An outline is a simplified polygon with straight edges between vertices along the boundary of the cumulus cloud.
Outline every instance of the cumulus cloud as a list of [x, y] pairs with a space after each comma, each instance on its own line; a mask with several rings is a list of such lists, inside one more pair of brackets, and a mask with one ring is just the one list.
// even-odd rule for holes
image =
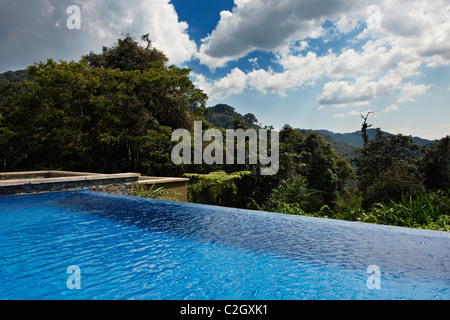
[[[232, 11], [222, 11], [218, 25], [208, 37], [203, 40], [198, 56], [201, 62], [213, 68], [224, 66], [227, 62], [244, 56], [250, 52], [257, 49], [269, 51], [279, 51], [289, 46], [291, 42], [309, 37], [316, 38], [323, 35], [324, 31], [321, 25], [325, 18], [332, 18], [337, 20], [339, 16], [359, 5], [353, 0], [288, 0], [284, 1], [272, 0], [254, 0], [252, 1], [235, 1], [235, 6]], [[342, 28], [349, 23], [341, 23]]]
[[[0, 51], [0, 68], [5, 71], [22, 68], [35, 62], [50, 58], [68, 60], [77, 60], [91, 51], [101, 52], [102, 46], [110, 46], [123, 34], [129, 33], [138, 40], [142, 34], [149, 33], [155, 47], [163, 51], [168, 57], [171, 63], [177, 64], [190, 59], [197, 50], [195, 42], [189, 39], [187, 32], [188, 25], [178, 19], [178, 15], [169, 0], [154, 0], [150, 1], [136, 0], [125, 1], [113, 0], [98, 0], [94, 1], [82, 0], [14, 0], [14, 1], [0, 1], [0, 42], [2, 43]], [[81, 30], [69, 30], [66, 26], [66, 22], [69, 17], [65, 10], [71, 5], [78, 5], [81, 10]]]
[[332, 118], [340, 118], [356, 116], [360, 117], [360, 116], [368, 113], [369, 112], [373, 112], [372, 110], [368, 110], [361, 112], [362, 111], [352, 110], [346, 113], [339, 113], [332, 115]]
[[403, 85], [401, 89], [401, 93], [397, 100], [398, 100], [399, 103], [410, 102], [415, 101], [415, 96], [424, 95], [427, 91], [431, 86], [432, 85], [426, 85], [422, 84], [418, 85], [415, 85], [411, 83], [406, 83], [408, 84]]
[[313, 85], [317, 79], [321, 77], [331, 61], [330, 56], [317, 57], [314, 52], [309, 52], [304, 56], [287, 56], [279, 59], [279, 63], [287, 71], [278, 73], [269, 68], [269, 70], [259, 69], [246, 73], [236, 67], [232, 71], [222, 78], [214, 81], [209, 81], [204, 77], [200, 75], [194, 75], [194, 82], [207, 93], [210, 98], [219, 99], [223, 99], [232, 94], [240, 93], [247, 89], [257, 90], [265, 94], [270, 93], [285, 96], [288, 90], [295, 90], [300, 87], [306, 85]]
[[323, 91], [318, 100], [320, 104], [329, 105], [339, 105], [343, 104], [346, 105], [350, 103], [368, 101], [391, 93], [400, 86], [402, 78], [394, 72], [391, 72], [376, 81], [372, 80], [369, 76], [364, 76], [356, 78], [356, 80], [352, 82], [346, 81], [331, 81], [325, 84]]
[[94, 1], [78, 0], [82, 7], [86, 20], [85, 25], [91, 34], [104, 34], [115, 39], [120, 33], [127, 32], [139, 36], [146, 33], [149, 33], [155, 47], [163, 51], [169, 58], [171, 63], [177, 64], [190, 59], [197, 49], [195, 42], [190, 39], [187, 33], [188, 25], [186, 22], [180, 21], [174, 7], [169, 0], [158, 0], [146, 1], [138, 0], [122, 1], [98, 0]]
[[382, 111], [385, 113], [390, 113], [388, 112], [398, 111], [399, 109], [399, 107], [397, 105], [393, 104], [387, 107], [387, 108]]
[[[406, 79], [411, 76], [420, 75], [420, 66], [431, 67], [450, 64], [450, 6], [447, 0], [424, 1], [418, 0], [382, 0], [370, 2], [380, 7], [380, 29], [372, 30], [366, 27], [341, 50], [316, 54], [315, 49], [307, 43], [312, 39], [326, 40], [330, 30], [339, 35], [344, 35], [367, 23], [367, 4], [357, 0], [341, 1], [333, 1], [285, 0], [281, 2], [273, 0], [236, 1], [233, 10], [222, 12], [219, 23], [213, 32], [204, 40], [197, 55], [201, 63], [208, 65], [212, 69], [224, 66], [229, 62], [244, 56], [254, 50], [263, 50], [274, 53], [282, 71], [276, 72], [270, 70], [259, 69], [239, 74], [241, 87], [236, 91], [236, 85], [230, 81], [208, 81], [208, 90], [213, 93], [213, 97], [225, 97], [230, 93], [250, 89], [278, 94], [284, 96], [288, 90], [295, 90], [301, 87], [315, 84], [319, 79], [324, 81], [322, 92], [318, 96], [318, 104], [323, 105], [347, 106], [354, 105], [366, 105], [375, 99], [389, 95], [395, 95], [398, 103], [413, 101], [419, 96], [425, 94], [431, 86], [426, 83], [411, 83]], [[327, 20], [331, 27], [325, 28], [323, 24]], [[229, 91], [226, 83], [234, 87]], [[231, 73], [223, 78], [231, 79]], [[299, 50], [294, 50], [294, 42]]]

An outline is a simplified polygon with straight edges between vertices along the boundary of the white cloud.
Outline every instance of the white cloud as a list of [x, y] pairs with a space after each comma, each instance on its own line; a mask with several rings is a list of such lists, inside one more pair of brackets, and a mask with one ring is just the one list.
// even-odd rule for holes
[[[124, 34], [129, 33], [138, 40], [142, 34], [149, 33], [155, 47], [163, 51], [168, 57], [170, 63], [178, 64], [191, 59], [192, 55], [196, 53], [197, 49], [195, 42], [190, 39], [187, 33], [188, 26], [185, 22], [179, 21], [178, 16], [170, 0], [154, 0], [150, 1], [138, 0], [123, 1], [115, 0], [40, 0], [36, 1], [22, 0], [0, 1], [0, 69], [7, 70], [22, 69], [35, 62], [44, 61], [49, 58], [68, 60], [79, 60], [83, 54], [87, 54], [91, 51], [101, 52], [102, 46], [110, 46]], [[66, 22], [69, 16], [66, 12], [68, 5], [78, 5], [81, 10], [81, 30], [69, 30], [66, 26]]]
[[253, 66], [257, 68], [259, 67], [258, 63], [258, 59], [256, 56], [255, 58], [249, 59], [248, 60]]
[[185, 61], [190, 60], [197, 50], [195, 42], [190, 39], [187, 33], [188, 25], [186, 22], [180, 21], [174, 7], [169, 0], [154, 0], [150, 1], [132, 0], [124, 2], [116, 0], [114, 1], [98, 0], [94, 1], [80, 0], [74, 0], [81, 6], [82, 14], [83, 28], [93, 36], [97, 35], [98, 38], [116, 39], [124, 33], [129, 33], [136, 37], [149, 33], [154, 47], [162, 51], [168, 56], [170, 63], [178, 64]]
[[325, 18], [332, 18], [336, 20], [342, 14], [356, 7], [360, 7], [359, 3], [352, 0], [287, 0], [283, 1], [273, 0], [255, 0], [251, 1], [236, 1], [232, 12], [228, 11], [222, 11], [220, 20], [214, 31], [203, 41], [198, 54], [200, 61], [212, 68], [224, 66], [227, 62], [244, 56], [250, 52], [257, 49], [276, 52], [285, 51], [290, 46], [291, 42], [308, 38], [316, 38], [323, 35], [324, 31], [321, 25]]
[[[319, 38], [326, 39], [330, 30], [340, 35], [348, 33], [367, 20], [367, 5], [355, 0], [338, 3], [334, 1], [329, 2], [304, 0], [286, 0], [281, 2], [273, 0], [256, 0], [252, 1], [235, 1], [236, 5], [232, 12], [222, 12], [221, 19], [216, 28], [201, 46], [197, 56], [201, 62], [213, 68], [224, 66], [230, 61], [241, 57], [254, 50], [263, 50], [275, 53], [278, 58], [277, 62], [284, 70], [280, 72], [258, 69], [240, 76], [246, 78], [245, 88], [285, 95], [287, 91], [314, 84], [319, 79], [328, 80], [318, 98], [320, 104], [333, 104], [338, 106], [367, 105], [373, 100], [388, 95], [396, 95], [397, 103], [412, 101], [418, 96], [426, 93], [430, 84], [411, 84], [406, 80], [408, 76], [419, 75], [420, 66], [431, 67], [450, 64], [450, 6], [447, 0], [430, 1], [408, 0], [397, 1], [387, 0], [372, 1], [381, 9], [381, 30], [366, 29], [354, 38], [354, 42], [347, 42], [352, 45], [363, 43], [362, 48], [349, 46], [340, 52], [330, 51], [320, 55], [313, 52], [316, 48], [309, 46], [306, 40]], [[326, 20], [335, 24], [331, 29], [324, 30], [320, 24]], [[234, 92], [221, 84], [225, 94], [221, 94], [216, 90], [215, 95], [226, 97], [225, 92]], [[209, 83], [214, 88], [214, 82]]]
[[345, 34], [355, 29], [358, 23], [358, 20], [351, 16], [347, 14], [343, 14], [337, 21], [335, 24], [339, 32]]
[[393, 104], [387, 107], [387, 108], [382, 111], [385, 113], [390, 113], [388, 112], [398, 111], [399, 109], [399, 107], [397, 105]]
[[221, 79], [214, 81], [209, 81], [204, 77], [195, 76], [195, 83], [203, 90], [207, 93], [210, 98], [219, 99], [223, 99], [232, 94], [240, 93], [246, 89], [250, 89], [259, 91], [265, 94], [270, 93], [286, 96], [287, 90], [294, 90], [305, 85], [313, 85], [317, 79], [321, 77], [331, 61], [331, 56], [318, 57], [314, 52], [308, 52], [306, 56], [292, 56], [280, 57], [279, 62], [284, 68], [286, 72], [277, 73], [270, 69], [266, 70], [260, 69], [245, 73], [237, 67]]
[[362, 112], [354, 110], [350, 111], [347, 114], [347, 116], [361, 116], [359, 115], [364, 114], [368, 112], [369, 111]]
[[216, 99], [223, 99], [228, 96], [234, 94], [238, 94], [242, 92], [247, 86], [247, 76], [244, 72], [237, 68], [235, 68], [226, 76], [214, 82], [208, 81], [203, 75], [194, 73], [190, 75], [193, 77], [195, 85], [201, 89], [207, 94], [209, 98]]
[[320, 104], [331, 105], [345, 105], [356, 102], [365, 102], [390, 93], [397, 88], [398, 88], [401, 82], [401, 78], [394, 72], [390, 72], [383, 77], [375, 81], [368, 76], [357, 77], [354, 82], [344, 81], [331, 81], [325, 84], [322, 93], [319, 97], [318, 100]]
[[397, 100], [400, 103], [415, 101], [415, 96], [421, 95], [425, 94], [430, 87], [432, 85], [422, 85], [424, 84], [419, 85], [415, 85], [411, 83], [408, 83], [403, 85], [401, 89], [401, 93]]
[[425, 61], [436, 63], [448, 64], [450, 59], [450, 6], [448, 0], [418, 1], [408, 1], [386, 1], [386, 6], [384, 10], [383, 26], [388, 32], [388, 38], [390, 43], [396, 44], [402, 47], [413, 49]]
[[332, 118], [340, 118], [356, 116], [360, 117], [360, 116], [368, 113], [369, 112], [374, 112], [370, 110], [362, 111], [352, 110], [346, 113], [339, 113], [332, 115]]

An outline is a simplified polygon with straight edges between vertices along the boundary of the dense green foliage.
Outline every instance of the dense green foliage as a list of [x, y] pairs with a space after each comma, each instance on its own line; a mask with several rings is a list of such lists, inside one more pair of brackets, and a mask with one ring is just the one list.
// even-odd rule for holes
[[449, 192], [436, 191], [429, 193], [422, 193], [407, 198], [403, 197], [400, 201], [396, 202], [392, 201], [389, 203], [374, 203], [367, 209], [362, 208], [356, 197], [353, 201], [343, 205], [335, 210], [328, 210], [324, 212], [315, 213], [316, 217], [325, 215], [333, 218], [347, 220], [398, 226], [416, 228], [430, 229], [444, 231], [450, 231], [450, 203]]
[[[233, 164], [189, 164], [175, 165], [171, 159], [171, 150], [177, 144], [170, 138], [175, 129], [184, 128], [192, 132], [194, 121], [202, 120], [204, 130], [215, 127], [225, 135], [225, 129], [261, 129], [254, 114], [241, 115], [232, 107], [223, 103], [206, 109], [207, 96], [192, 83], [189, 77], [190, 70], [167, 65], [167, 59], [163, 53], [153, 48], [147, 34], [145, 48], [129, 36], [119, 40], [115, 46], [103, 49], [101, 54], [90, 53], [78, 62], [56, 62], [50, 59], [26, 68], [27, 79], [19, 82], [0, 81], [0, 171], [55, 169], [111, 173], [133, 171], [144, 175], [167, 176], [185, 176], [190, 178], [189, 200], [193, 202], [315, 216], [449, 231], [450, 140], [448, 136], [423, 147], [415, 143], [417, 139], [400, 135], [389, 135], [379, 130], [370, 132], [367, 144], [356, 150], [311, 131], [300, 131], [286, 124], [279, 132], [279, 170], [275, 175], [261, 176], [259, 164], [249, 164], [247, 151], [245, 164], [237, 164], [235, 151]], [[139, 196], [160, 196], [162, 190], [135, 190]], [[348, 151], [339, 153], [334, 150], [337, 145]]]
[[214, 204], [221, 205], [226, 204], [230, 197], [237, 195], [238, 190], [235, 181], [243, 178], [243, 177], [251, 175], [251, 171], [245, 171], [235, 172], [228, 174], [223, 171], [219, 171], [206, 174], [187, 173], [183, 176], [191, 179], [191, 185], [189, 189], [189, 197], [192, 202], [207, 204]]
[[[172, 163], [170, 157], [170, 149], [173, 144], [170, 140], [173, 129], [178, 128], [192, 129], [193, 121], [190, 110], [204, 105], [207, 96], [194, 86], [188, 76], [190, 70], [172, 66], [166, 67], [162, 61], [149, 62], [145, 70], [136, 70], [124, 71], [117, 69], [93, 67], [85, 60], [78, 62], [56, 62], [49, 60], [29, 67], [27, 71], [33, 81], [24, 81], [14, 87], [10, 84], [2, 83], [0, 105], [1, 132], [0, 147], [1, 170], [8, 171], [53, 168], [99, 172], [119, 172], [134, 171], [146, 174], [163, 175], [181, 173]], [[139, 53], [152, 55], [154, 51], [148, 48]], [[125, 59], [129, 60], [126, 52], [122, 52]]]
[[[305, 213], [316, 216], [324, 216], [332, 218], [409, 227], [450, 231], [450, 211], [449, 188], [450, 156], [449, 135], [427, 146], [421, 148], [413, 142], [411, 138], [400, 135], [388, 135], [378, 131], [377, 136], [362, 149], [356, 161], [357, 185], [353, 188], [348, 188], [336, 194], [336, 198], [332, 206], [328, 206]], [[286, 208], [282, 204], [278, 204], [282, 212], [286, 212]], [[298, 213], [296, 207], [289, 213]]]
[[206, 117], [207, 121], [219, 128], [232, 129], [236, 128], [239, 123], [241, 124], [240, 127], [247, 128], [258, 128], [258, 121], [254, 115], [250, 113], [243, 115], [239, 113], [232, 107], [228, 105], [224, 104], [219, 104], [208, 108], [208, 114]]
[[450, 164], [450, 136], [447, 136], [426, 147], [423, 150], [424, 155], [419, 162], [419, 166], [423, 174], [425, 187], [430, 190], [446, 190], [450, 189], [450, 172], [449, 168]]

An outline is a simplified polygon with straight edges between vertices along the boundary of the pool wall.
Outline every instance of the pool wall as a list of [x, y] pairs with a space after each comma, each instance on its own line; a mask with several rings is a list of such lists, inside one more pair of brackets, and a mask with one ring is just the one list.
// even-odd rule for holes
[[0, 196], [6, 196], [24, 194], [61, 191], [88, 190], [113, 194], [130, 195], [135, 195], [134, 186], [140, 185], [147, 189], [154, 185], [155, 189], [161, 187], [167, 190], [175, 192], [175, 197], [180, 201], [187, 202], [187, 184], [189, 179], [185, 178], [161, 177], [150, 177], [142, 176], [138, 173], [99, 174], [95, 173], [64, 171], [27, 171], [25, 172], [12, 172], [0, 173]]

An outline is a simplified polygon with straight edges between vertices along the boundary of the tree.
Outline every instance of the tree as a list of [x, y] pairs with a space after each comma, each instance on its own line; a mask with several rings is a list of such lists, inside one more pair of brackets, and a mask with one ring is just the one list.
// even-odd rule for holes
[[430, 146], [425, 146], [422, 151], [424, 154], [420, 161], [420, 168], [424, 175], [424, 183], [428, 191], [447, 190], [450, 188], [450, 136], [447, 136], [437, 141]]
[[233, 126], [234, 130], [241, 129], [248, 129], [248, 127], [244, 119], [240, 118], [235, 118], [233, 122]]
[[291, 181], [284, 180], [273, 191], [264, 207], [265, 210], [278, 212], [291, 213], [285, 209], [294, 209], [296, 213], [300, 213], [304, 212], [309, 213], [315, 213], [319, 211], [326, 201], [325, 199], [326, 193], [315, 189], [311, 189], [306, 186], [306, 183], [302, 177], [299, 176]]
[[249, 128], [258, 129], [259, 127], [257, 124], [258, 120], [256, 118], [252, 113], [248, 113], [244, 115], [236, 112], [235, 108], [225, 104], [218, 104], [208, 109], [207, 121], [219, 128], [231, 129], [235, 128], [236, 120], [239, 124], [239, 128]]
[[[95, 67], [85, 59], [78, 62], [63, 62], [57, 63], [50, 59], [26, 68], [31, 80], [22, 82], [16, 90], [2, 91], [0, 101], [1, 126], [0, 155], [3, 170], [58, 169], [104, 172], [114, 172], [133, 171], [145, 174], [162, 174], [166, 175], [181, 174], [180, 169], [170, 161], [170, 150], [173, 144], [170, 138], [172, 129], [182, 128], [191, 129], [193, 125], [191, 110], [205, 105], [206, 95], [194, 86], [189, 77], [190, 69], [181, 69], [174, 66], [165, 67], [160, 56], [156, 61], [146, 64], [145, 68], [134, 70], [139, 57], [154, 51], [139, 46], [128, 37], [113, 48], [107, 49], [105, 54], [97, 57], [108, 62], [100, 67]], [[110, 62], [107, 58], [117, 51], [132, 62], [125, 70], [108, 68]], [[126, 56], [126, 48], [132, 50]], [[123, 58], [116, 60], [124, 64]]]
[[[419, 158], [419, 152], [420, 148], [409, 136], [397, 135], [389, 135], [385, 134], [378, 128], [376, 138], [367, 143], [367, 144], [361, 151], [359, 156], [355, 160], [357, 167], [357, 173], [359, 177], [359, 189], [364, 198], [373, 184], [381, 185], [381, 180], [387, 178], [386, 173], [389, 169], [392, 170], [391, 174], [396, 174], [397, 179], [406, 178], [405, 183], [409, 183], [408, 177], [404, 175], [395, 173], [402, 167], [405, 168], [405, 163], [416, 166]], [[369, 196], [363, 204], [370, 205], [371, 199], [380, 198]], [[396, 192], [392, 192], [393, 199], [397, 199]], [[397, 187], [401, 184], [395, 184]], [[402, 165], [398, 166], [400, 162]], [[397, 165], [393, 167], [394, 163]]]
[[361, 117], [365, 120], [364, 121], [362, 125], [362, 128], [361, 128], [363, 140], [363, 144], [364, 148], [366, 146], [368, 142], [368, 138], [367, 129], [371, 127], [373, 125], [368, 125], [367, 122], [367, 120], [370, 114], [373, 114], [373, 112], [369, 112], [365, 115], [367, 116], [363, 116], [361, 113]]
[[353, 176], [353, 170], [348, 161], [337, 154], [331, 146], [322, 136], [312, 132], [306, 136], [302, 135], [301, 131], [293, 129], [290, 125], [285, 125], [280, 131], [280, 170], [278, 175], [280, 180], [291, 183], [300, 177], [304, 183], [308, 194], [315, 195], [314, 199], [322, 199], [321, 205], [332, 205], [337, 191], [343, 190], [347, 183], [347, 180]]
[[250, 113], [248, 113], [243, 116], [244, 118], [244, 120], [249, 128], [258, 127], [257, 122], [258, 124], [258, 121], [254, 114]]
[[164, 53], [152, 47], [151, 41], [148, 34], [142, 36], [141, 39], [147, 43], [146, 47], [140, 46], [128, 33], [123, 39], [119, 39], [115, 46], [110, 48], [106, 47], [102, 47], [102, 53], [98, 54], [91, 52], [87, 55], [83, 56], [91, 67], [95, 68], [96, 67], [104, 69], [120, 69], [121, 71], [144, 70], [149, 70], [160, 64], [161, 68], [168, 60]]
[[9, 128], [7, 118], [9, 114], [13, 112], [15, 108], [12, 104], [15, 95], [23, 93], [23, 90], [19, 84], [11, 81], [2, 81], [0, 84], [0, 171], [5, 171], [7, 167], [13, 164], [11, 162], [20, 152], [17, 147], [12, 141], [13, 141], [14, 132]]
[[416, 165], [410, 161], [404, 160], [394, 160], [391, 166], [377, 176], [374, 180], [372, 184], [368, 187], [364, 198], [363, 205], [368, 205], [379, 202], [388, 204], [392, 201], [396, 202], [401, 200], [402, 197], [407, 198], [423, 193], [425, 190], [422, 180], [422, 176], [417, 165]]

